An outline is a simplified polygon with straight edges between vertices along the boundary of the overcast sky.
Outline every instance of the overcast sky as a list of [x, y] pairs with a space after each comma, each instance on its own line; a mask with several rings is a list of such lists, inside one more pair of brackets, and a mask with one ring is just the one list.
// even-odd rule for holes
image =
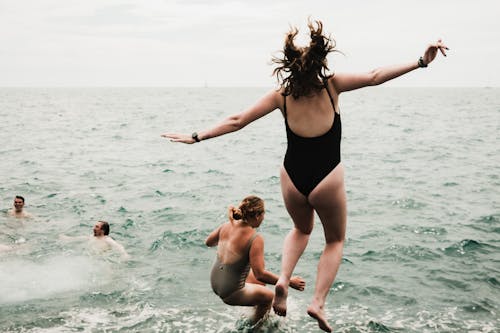
[[307, 16], [323, 21], [325, 30], [335, 38], [338, 47], [345, 54], [332, 54], [329, 58], [330, 68], [337, 72], [363, 72], [379, 66], [417, 60], [429, 42], [442, 38], [450, 48], [448, 58], [440, 57], [426, 69], [416, 71], [387, 85], [396, 86], [500, 86], [500, 0], [320, 0], [250, 0], [244, 1], [210, 0], [0, 0], [0, 86], [274, 86], [270, 58], [282, 48], [283, 38], [290, 25], [298, 26], [304, 35], [298, 42], [305, 40]]

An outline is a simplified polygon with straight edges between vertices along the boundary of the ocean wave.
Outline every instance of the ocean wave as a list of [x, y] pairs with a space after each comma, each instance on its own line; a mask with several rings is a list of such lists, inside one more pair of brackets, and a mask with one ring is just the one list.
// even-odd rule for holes
[[491, 214], [493, 215], [488, 215], [482, 216], [474, 221], [474, 222], [488, 224], [488, 225], [492, 224], [496, 224], [500, 223], [500, 214]]
[[461, 306], [463, 310], [467, 312], [475, 313], [482, 312], [493, 315], [498, 311], [498, 306], [496, 305], [496, 301], [491, 300], [487, 299], [483, 299], [478, 302], [472, 302], [469, 304]]
[[464, 256], [473, 255], [478, 253], [483, 254], [488, 254], [493, 252], [498, 251], [498, 247], [492, 245], [487, 243], [481, 242], [471, 239], [465, 239], [445, 248], [441, 249], [445, 255], [454, 257], [459, 256]]
[[474, 317], [460, 309], [455, 307], [447, 308], [443, 308], [438, 311], [421, 310], [417, 309], [413, 312], [409, 313], [407, 308], [393, 308], [378, 315], [373, 315], [371, 309], [365, 306], [355, 304], [335, 309], [334, 331], [341, 333], [349, 333], [398, 332], [411, 333], [434, 332], [460, 333], [465, 332], [473, 332], [492, 333], [496, 332], [497, 324], [495, 320]]
[[205, 230], [192, 229], [192, 230], [183, 231], [181, 232], [165, 231], [159, 239], [154, 240], [150, 247], [150, 251], [155, 251], [159, 249], [171, 248], [175, 249], [179, 249], [196, 247], [206, 249], [206, 246], [204, 242], [209, 232]]
[[442, 256], [437, 252], [428, 248], [417, 245], [402, 246], [402, 245], [393, 244], [389, 247], [379, 251], [373, 250], [369, 250], [362, 254], [362, 261], [385, 261], [408, 262], [416, 260], [423, 261], [429, 261], [436, 260]]

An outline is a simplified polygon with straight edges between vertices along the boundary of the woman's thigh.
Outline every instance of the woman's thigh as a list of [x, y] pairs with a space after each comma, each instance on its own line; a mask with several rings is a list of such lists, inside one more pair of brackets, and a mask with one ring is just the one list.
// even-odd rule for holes
[[274, 292], [261, 285], [249, 283], [245, 283], [245, 287], [241, 289], [236, 291], [229, 296], [223, 299], [225, 303], [230, 305], [251, 306], [270, 303], [273, 299], [274, 295]]
[[288, 175], [284, 167], [281, 167], [280, 174], [280, 180], [283, 199], [287, 210], [294, 223], [295, 227], [305, 234], [310, 234], [313, 228], [314, 220], [314, 209], [303, 194], [298, 191]]
[[309, 201], [318, 215], [320, 219], [324, 229], [325, 238], [327, 242], [339, 241], [343, 241], [345, 237], [347, 210], [346, 196], [344, 182], [344, 172], [343, 165], [339, 164], [336, 168], [329, 173], [316, 187], [309, 196]]

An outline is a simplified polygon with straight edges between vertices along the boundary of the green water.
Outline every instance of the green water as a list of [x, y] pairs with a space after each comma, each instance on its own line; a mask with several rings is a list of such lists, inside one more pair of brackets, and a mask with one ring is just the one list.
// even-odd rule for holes
[[[249, 309], [226, 306], [212, 293], [208, 278], [215, 252], [202, 243], [208, 233], [225, 220], [226, 207], [253, 193], [266, 200], [266, 218], [260, 230], [265, 239], [266, 268], [278, 274], [283, 237], [292, 228], [281, 198], [278, 174], [287, 144], [282, 117], [277, 111], [237, 133], [191, 146], [170, 143], [159, 136], [165, 131], [197, 131], [253, 103], [266, 89], [151, 89], [147, 88], [43, 89], [0, 89], [0, 160], [2, 205], [0, 243], [15, 247], [14, 251], [0, 254], [0, 332], [250, 332], [252, 328], [244, 319]], [[428, 89], [376, 88], [341, 96], [340, 104], [343, 128], [342, 159], [345, 166], [348, 201], [348, 229], [343, 263], [329, 295], [326, 312], [336, 332], [498, 332], [500, 288], [500, 233], [499, 176], [500, 91], [496, 89]], [[317, 224], [308, 247], [295, 271], [308, 283], [303, 293], [291, 291], [287, 318], [270, 315], [261, 332], [318, 332], [317, 325], [304, 313], [312, 295], [316, 267], [323, 244], [322, 228]], [[57, 235], [89, 235], [98, 218], [111, 222], [111, 236], [126, 247], [133, 259], [124, 262], [114, 253], [94, 254], [84, 242], [62, 242]], [[23, 223], [5, 215], [17, 193], [26, 197], [26, 209], [36, 217]]]

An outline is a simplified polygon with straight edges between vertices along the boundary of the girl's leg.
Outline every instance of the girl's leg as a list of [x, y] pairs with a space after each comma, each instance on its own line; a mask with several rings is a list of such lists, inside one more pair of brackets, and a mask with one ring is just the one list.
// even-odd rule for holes
[[292, 275], [294, 269], [299, 259], [306, 247], [313, 228], [314, 218], [314, 212], [312, 207], [308, 202], [306, 197], [296, 189], [289, 177], [284, 168], [282, 167], [280, 176], [282, 193], [287, 210], [293, 221], [294, 227], [285, 238], [282, 253], [282, 264], [280, 277], [275, 288], [275, 298], [273, 304], [273, 309], [277, 315], [286, 316], [286, 302], [287, 298], [289, 281]]
[[225, 303], [230, 305], [247, 306], [255, 306], [255, 311], [252, 320], [255, 323], [262, 319], [270, 310], [274, 294], [272, 291], [261, 285], [249, 283], [245, 283], [245, 287], [235, 292], [229, 296], [223, 299]]
[[323, 226], [326, 244], [318, 265], [317, 275], [314, 295], [311, 303], [308, 309], [308, 314], [317, 320], [320, 327], [323, 331], [331, 332], [331, 328], [326, 319], [324, 312], [324, 307], [327, 295], [335, 278], [342, 259], [343, 248], [345, 236], [347, 211], [346, 204], [346, 197], [343, 178], [343, 166], [339, 165], [311, 192], [309, 199], [314, 208], [317, 212]]

